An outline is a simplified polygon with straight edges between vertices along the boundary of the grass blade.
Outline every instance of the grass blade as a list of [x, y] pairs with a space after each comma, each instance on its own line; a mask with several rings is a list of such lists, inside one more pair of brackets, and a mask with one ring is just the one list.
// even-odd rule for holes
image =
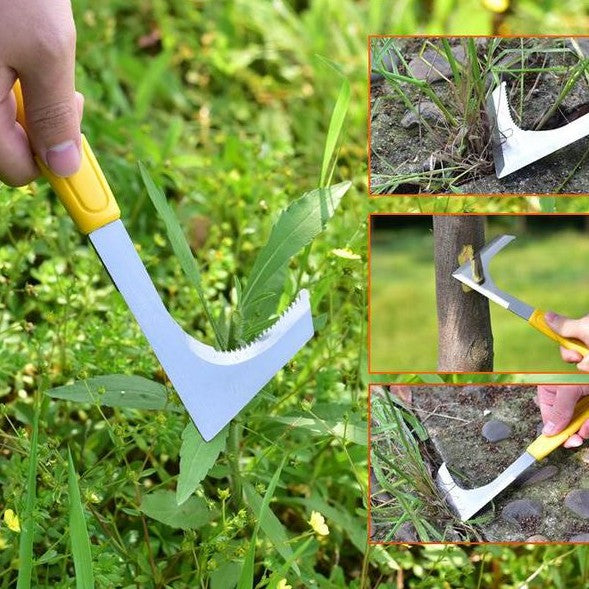
[[92, 589], [94, 586], [94, 580], [92, 564], [92, 557], [90, 543], [76, 473], [71, 455], [71, 451], [68, 446], [68, 476], [69, 506], [69, 519], [71, 546], [73, 557], [76, 576], [76, 585], [77, 589]]
[[33, 421], [33, 426], [30, 449], [29, 466], [26, 489], [25, 504], [21, 525], [21, 531], [19, 547], [19, 566], [17, 584], [17, 589], [29, 589], [31, 585], [33, 565], [33, 552], [34, 530], [33, 512], [36, 504], [36, 482], [38, 455], [39, 415], [40, 409], [37, 407], [34, 414]]
[[273, 495], [286, 460], [285, 456], [281, 463], [272, 477], [265, 494], [258, 514], [256, 524], [251, 539], [250, 539], [248, 552], [245, 559], [238, 585], [238, 589], [251, 589], [254, 585], [254, 572], [256, 545], [258, 533], [263, 519], [269, 509], [269, 504]]
[[244, 490], [248, 503], [253, 510], [260, 513], [260, 527], [277, 551], [284, 559], [287, 562], [291, 562], [292, 567], [296, 574], [300, 575], [300, 570], [297, 564], [293, 559], [293, 551], [289, 543], [289, 538], [285, 529], [281, 522], [269, 507], [262, 513], [262, 504], [263, 500], [251, 485], [247, 483], [244, 486]]
[[332, 113], [327, 135], [322, 165], [320, 181], [320, 186], [325, 187], [329, 185], [333, 172], [335, 166], [334, 155], [337, 143], [341, 133], [348, 108], [350, 100], [351, 88], [349, 81], [344, 79], [337, 98], [335, 106]]
[[143, 182], [150, 198], [160, 217], [164, 222], [169, 240], [185, 274], [195, 287], [199, 298], [208, 320], [214, 331], [217, 343], [223, 350], [227, 345], [216, 322], [213, 317], [206, 300], [202, 286], [200, 272], [181, 227], [163, 192], [156, 186], [144, 165], [139, 161], [139, 167]]

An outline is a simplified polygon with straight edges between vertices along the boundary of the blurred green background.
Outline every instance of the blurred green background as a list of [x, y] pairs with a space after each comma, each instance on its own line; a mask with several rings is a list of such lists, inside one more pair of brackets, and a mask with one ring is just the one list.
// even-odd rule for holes
[[[371, 368], [376, 371], [435, 371], [437, 364], [437, 326], [431, 217], [404, 218], [400, 227], [386, 227], [386, 217], [373, 216], [371, 260], [371, 322]], [[518, 237], [497, 255], [491, 263], [491, 275], [500, 288], [533, 306], [576, 317], [589, 313], [589, 275], [586, 268], [589, 255], [589, 236], [586, 218], [539, 216], [527, 219], [519, 216], [492, 216], [487, 218], [486, 241], [502, 233], [512, 233]], [[495, 355], [495, 371], [516, 371], [550, 372], [575, 370], [574, 366], [562, 362], [555, 344], [516, 316], [490, 301]]]

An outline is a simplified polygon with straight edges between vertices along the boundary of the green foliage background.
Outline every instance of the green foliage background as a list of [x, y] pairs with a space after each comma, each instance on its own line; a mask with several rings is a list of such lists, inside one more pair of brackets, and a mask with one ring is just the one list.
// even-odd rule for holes
[[[282, 371], [230, 429], [225, 448], [189, 499], [189, 512], [181, 511], [174, 494], [182, 464], [180, 443], [200, 445], [186, 428], [187, 418], [174, 402], [159, 412], [52, 399], [44, 392], [75, 380], [104, 375], [140, 375], [163, 383], [162, 371], [95, 256], [42, 181], [23, 189], [0, 188], [0, 388], [1, 402], [0, 506], [20, 515], [21, 532], [0, 523], [0, 586], [66, 587], [72, 586], [127, 587], [248, 587], [249, 573], [259, 587], [361, 587], [520, 586], [528, 577], [557, 586], [581, 586], [586, 579], [587, 551], [556, 546], [537, 548], [369, 547], [366, 530], [367, 459], [366, 436], [366, 215], [369, 209], [391, 209], [391, 202], [366, 203], [366, 35], [370, 33], [489, 32], [502, 25], [512, 32], [568, 32], [586, 26], [586, 1], [516, 3], [506, 17], [497, 17], [470, 0], [357, 2], [352, 0], [186, 2], [157, 0], [92, 2], [74, 1], [78, 35], [78, 85], [86, 97], [84, 129], [117, 195], [129, 230], [168, 308], [184, 327], [211, 344], [213, 329], [169, 244], [162, 221], [155, 215], [136, 164], [140, 159], [168, 197], [200, 264], [205, 298], [215, 317], [229, 313], [236, 296], [234, 277], [246, 277], [279, 212], [290, 201], [319, 184], [328, 125], [344, 75], [350, 81], [350, 103], [333, 181], [351, 180], [352, 187], [323, 235], [291, 265], [285, 279], [281, 309], [299, 285], [311, 287], [317, 338]], [[398, 209], [468, 210], [474, 201], [446, 200], [422, 203], [406, 199]], [[478, 205], [482, 209], [528, 210], [529, 202], [492, 199]], [[308, 523], [312, 511], [321, 511], [331, 532], [325, 538], [314, 534]], [[84, 524], [90, 537], [91, 563], [83, 545], [69, 540], [85, 538]]]

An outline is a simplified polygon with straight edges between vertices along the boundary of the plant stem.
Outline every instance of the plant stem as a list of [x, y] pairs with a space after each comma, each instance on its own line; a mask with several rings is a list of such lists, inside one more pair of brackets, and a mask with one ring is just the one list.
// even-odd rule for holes
[[242, 506], [242, 493], [241, 474], [239, 464], [239, 457], [242, 428], [241, 424], [234, 421], [230, 424], [227, 445], [227, 456], [231, 473], [230, 478], [231, 496], [233, 504], [237, 510]]

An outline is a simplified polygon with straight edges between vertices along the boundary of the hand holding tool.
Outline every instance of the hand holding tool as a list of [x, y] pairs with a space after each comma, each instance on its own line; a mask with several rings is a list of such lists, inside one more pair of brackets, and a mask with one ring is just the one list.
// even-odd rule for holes
[[585, 396], [577, 404], [571, 422], [562, 432], [553, 436], [540, 435], [537, 439], [528, 446], [525, 452], [491, 483], [474, 489], [462, 489], [454, 480], [444, 461], [437, 474], [437, 483], [445, 498], [463, 522], [474, 516], [489, 502], [513, 482], [528, 468], [536, 462], [541, 460], [564, 443], [571, 435], [575, 434], [589, 417], [589, 396]]
[[[63, 179], [53, 174], [40, 159], [36, 158], [37, 163], [80, 230], [87, 235], [114, 283], [125, 300], [195, 424], [205, 440], [210, 440], [230, 421], [314, 334], [308, 291], [302, 290], [289, 308], [272, 327], [244, 348], [232, 351], [219, 351], [191, 337], [173, 319], [164, 306], [120, 218], [120, 210], [102, 171], [85, 137], [82, 137], [82, 168], [72, 176]], [[17, 100], [17, 120], [26, 129], [25, 113], [20, 85], [18, 80], [13, 89]]]
[[565, 348], [578, 352], [584, 357], [589, 354], [589, 348], [582, 342], [576, 339], [563, 337], [550, 328], [544, 319], [544, 311], [534, 308], [522, 301], [503, 291], [496, 286], [490, 274], [489, 266], [491, 259], [516, 237], [512, 235], [500, 235], [492, 240], [476, 253], [473, 260], [468, 260], [453, 273], [453, 277], [505, 308], [527, 321], [533, 327]]
[[584, 137], [589, 135], [589, 113], [557, 129], [535, 131], [522, 129], [514, 123], [510, 110], [505, 81], [492, 92], [487, 101], [487, 112], [490, 124], [494, 159], [497, 178], [502, 178]]

